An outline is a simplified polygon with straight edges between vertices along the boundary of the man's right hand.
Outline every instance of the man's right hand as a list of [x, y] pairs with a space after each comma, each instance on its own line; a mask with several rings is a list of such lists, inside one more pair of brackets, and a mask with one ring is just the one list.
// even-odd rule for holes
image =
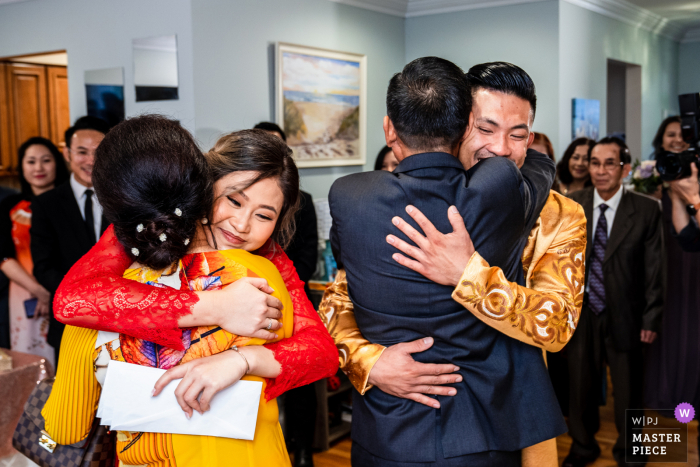
[[456, 389], [441, 385], [462, 382], [462, 376], [454, 373], [460, 368], [452, 364], [428, 364], [416, 362], [410, 354], [424, 351], [430, 348], [434, 342], [432, 337], [426, 337], [412, 342], [396, 344], [387, 348], [374, 365], [368, 377], [368, 382], [388, 394], [398, 397], [410, 399], [433, 408], [440, 408], [439, 402], [425, 394], [451, 396], [456, 395]]
[[206, 325], [216, 325], [233, 334], [269, 340], [278, 336], [273, 332], [282, 327], [280, 320], [282, 316], [281, 310], [283, 306], [280, 300], [271, 295], [273, 291], [265, 279], [247, 277], [238, 280], [220, 290], [212, 291], [198, 292], [201, 303], [206, 309], [206, 316], [187, 315], [178, 320], [178, 324], [182, 327], [188, 327]]

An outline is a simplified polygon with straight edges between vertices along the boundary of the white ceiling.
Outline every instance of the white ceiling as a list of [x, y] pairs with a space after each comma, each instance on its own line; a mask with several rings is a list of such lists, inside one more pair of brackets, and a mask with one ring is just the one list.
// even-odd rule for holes
[[[667, 36], [677, 40], [700, 40], [700, 0], [562, 0], [567, 2]], [[457, 11], [539, 2], [544, 0], [329, 0], [403, 17], [409, 17], [452, 12]]]
[[626, 0], [635, 5], [644, 8], [677, 24], [684, 29], [700, 27], [700, 1], [696, 0]]

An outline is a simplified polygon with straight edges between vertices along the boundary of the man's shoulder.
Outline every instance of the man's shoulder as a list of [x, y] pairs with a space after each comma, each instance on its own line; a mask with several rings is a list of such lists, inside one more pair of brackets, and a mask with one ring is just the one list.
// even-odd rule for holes
[[540, 214], [540, 225], [548, 230], [557, 228], [560, 231], [568, 231], [573, 227], [585, 225], [586, 219], [584, 211], [582, 207], [578, 202], [563, 195], [551, 189], [548, 198]]
[[590, 199], [592, 200], [594, 187], [591, 186], [575, 192], [570, 195], [570, 199], [581, 205], [587, 200]]
[[69, 182], [66, 182], [36, 197], [32, 202], [33, 206], [54, 206], [65, 202], [67, 193], [72, 195], [72, 191]]
[[398, 185], [398, 175], [390, 172], [381, 170], [374, 170], [376, 171], [360, 172], [347, 175], [335, 180], [331, 187], [329, 194], [329, 200], [338, 199], [339, 196], [344, 199], [353, 198], [357, 196], [365, 195], [373, 189], [387, 189], [390, 187]]
[[628, 197], [633, 203], [635, 209], [647, 215], [654, 216], [661, 213], [661, 204], [659, 200], [650, 196], [638, 193], [632, 190], [625, 190], [624, 196]]

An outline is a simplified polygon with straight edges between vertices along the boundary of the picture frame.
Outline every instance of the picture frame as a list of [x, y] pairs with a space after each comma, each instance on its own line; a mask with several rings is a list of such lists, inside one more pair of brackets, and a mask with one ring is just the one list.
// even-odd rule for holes
[[600, 108], [600, 101], [591, 99], [572, 98], [572, 140], [581, 137], [586, 137], [594, 140], [598, 140], [599, 134]]
[[366, 161], [367, 57], [362, 55], [278, 42], [276, 46], [276, 121], [286, 134], [288, 144], [293, 151], [298, 168], [364, 165]]

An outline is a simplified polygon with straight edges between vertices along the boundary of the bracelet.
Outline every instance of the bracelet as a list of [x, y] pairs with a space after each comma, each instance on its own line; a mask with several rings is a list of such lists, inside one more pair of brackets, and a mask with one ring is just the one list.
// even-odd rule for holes
[[247, 358], [241, 353], [236, 345], [234, 345], [228, 350], [231, 350], [237, 352], [244, 360], [246, 364], [246, 370], [245, 374], [247, 375], [249, 373], [250, 369], [250, 367]]

